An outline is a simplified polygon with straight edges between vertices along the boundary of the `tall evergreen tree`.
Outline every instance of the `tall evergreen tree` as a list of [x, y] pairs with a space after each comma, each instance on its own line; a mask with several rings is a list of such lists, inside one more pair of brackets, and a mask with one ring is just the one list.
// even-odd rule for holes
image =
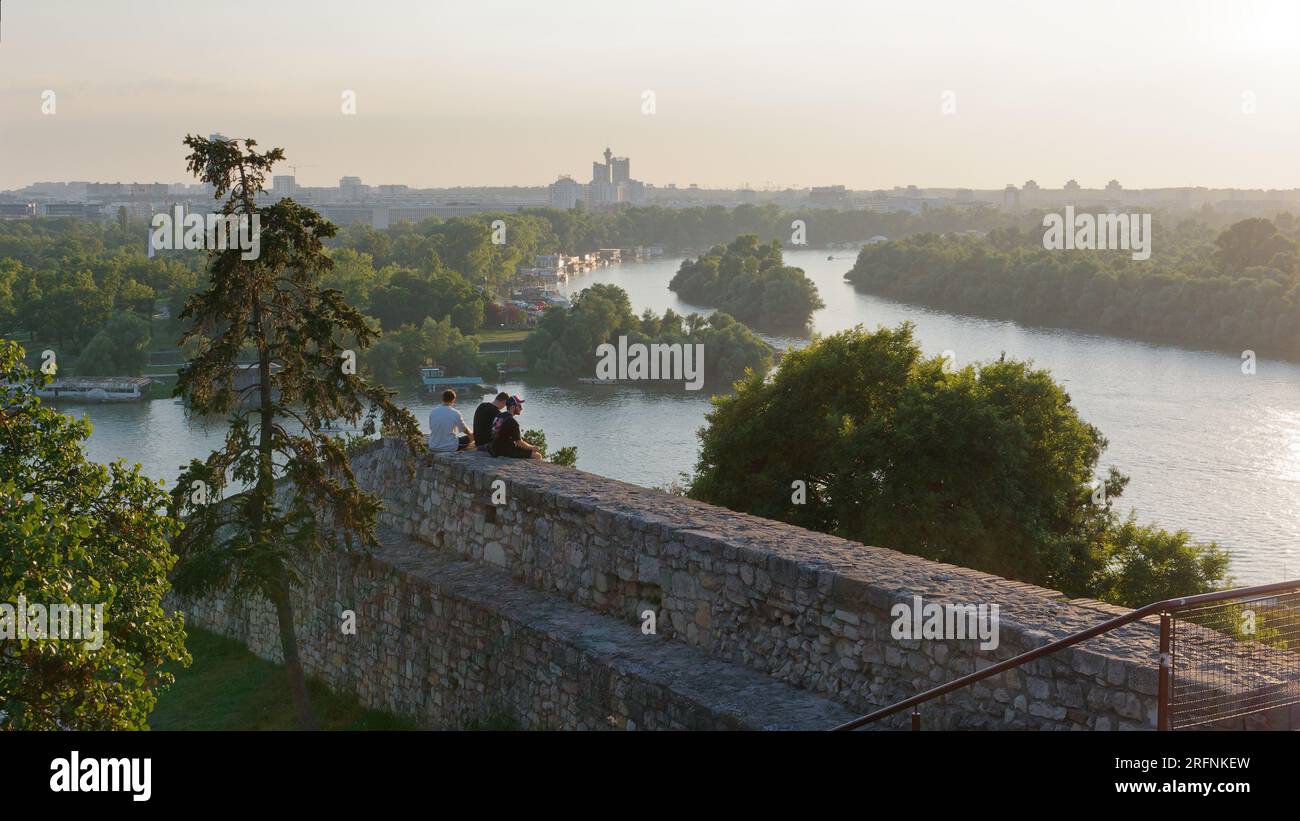
[[[260, 221], [260, 255], [247, 260], [239, 247], [210, 250], [209, 286], [189, 298], [180, 318], [190, 323], [179, 344], [196, 343], [196, 352], [180, 372], [176, 393], [186, 399], [193, 414], [229, 416], [230, 425], [223, 447], [184, 469], [173, 493], [173, 505], [187, 517], [174, 582], [179, 592], [194, 595], [214, 588], [261, 595], [274, 606], [294, 704], [301, 726], [315, 727], [296, 641], [289, 590], [299, 581], [298, 565], [332, 537], [371, 547], [380, 500], [357, 487], [343, 443], [320, 431], [327, 422], [344, 420], [373, 436], [377, 427], [417, 448], [421, 440], [416, 418], [392, 402], [392, 391], [365, 383], [356, 373], [356, 358], [378, 335], [360, 312], [346, 304], [340, 291], [321, 287], [321, 277], [332, 265], [321, 244], [336, 228], [315, 211], [287, 198], [263, 208], [256, 200], [274, 163], [284, 158], [282, 148], [258, 153], [255, 140], [211, 140], [189, 135], [188, 169], [223, 199], [221, 215]], [[239, 353], [252, 349], [256, 361], [244, 369]], [[238, 492], [223, 499], [226, 484], [233, 483]]]

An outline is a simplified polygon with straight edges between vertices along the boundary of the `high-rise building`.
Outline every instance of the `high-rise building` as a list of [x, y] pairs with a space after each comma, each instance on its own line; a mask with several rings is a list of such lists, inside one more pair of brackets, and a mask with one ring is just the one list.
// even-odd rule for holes
[[630, 172], [630, 159], [615, 157], [610, 161], [611, 173], [611, 182], [615, 184], [623, 183], [627, 183], [631, 181]]
[[562, 176], [548, 188], [552, 206], [559, 208], [571, 208], [580, 200], [590, 208], [600, 208], [624, 202], [639, 203], [646, 200], [646, 185], [630, 177], [630, 158], [616, 157], [608, 146], [603, 153], [604, 162], [596, 161], [592, 163], [591, 182], [585, 185], [577, 183], [568, 176]]

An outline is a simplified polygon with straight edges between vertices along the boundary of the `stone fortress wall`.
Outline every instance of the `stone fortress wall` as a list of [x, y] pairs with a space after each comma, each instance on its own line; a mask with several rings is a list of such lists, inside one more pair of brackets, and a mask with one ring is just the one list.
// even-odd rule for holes
[[[381, 549], [371, 556], [329, 551], [312, 561], [294, 601], [306, 673], [372, 707], [412, 717], [427, 727], [491, 726], [495, 721], [526, 728], [713, 729], [729, 728], [824, 729], [1125, 612], [1100, 602], [1068, 600], [1055, 591], [854, 542], [538, 461], [496, 459], [472, 453], [411, 456], [391, 439], [363, 447], [352, 460], [360, 485], [382, 498]], [[1158, 629], [1153, 620], [1140, 622], [950, 694], [921, 708], [926, 728], [1011, 729], [1152, 729], [1156, 715]], [[917, 596], [926, 603], [1000, 606], [998, 648], [982, 651], [979, 639], [895, 639], [891, 608]], [[192, 622], [240, 640], [264, 658], [279, 659], [278, 633], [270, 604], [213, 597], [178, 604]], [[356, 634], [342, 632], [341, 612], [356, 612]], [[901, 714], [881, 724], [898, 728], [909, 720]]]

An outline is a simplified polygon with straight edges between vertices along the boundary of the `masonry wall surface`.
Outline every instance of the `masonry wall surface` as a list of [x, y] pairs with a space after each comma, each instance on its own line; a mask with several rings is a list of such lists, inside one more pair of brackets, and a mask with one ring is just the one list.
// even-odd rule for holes
[[[409, 455], [390, 440], [364, 447], [352, 460], [360, 485], [384, 499], [381, 521], [389, 548], [373, 559], [329, 553], [311, 568], [299, 605], [307, 615], [300, 630], [310, 673], [374, 706], [418, 717], [431, 726], [461, 726], [500, 713], [527, 727], [817, 727], [881, 707], [1126, 611], [1100, 602], [1068, 601], [1055, 591], [865, 545], [544, 463], [467, 454]], [[944, 697], [922, 709], [926, 727], [985, 729], [1151, 729], [1156, 721], [1157, 625], [1139, 622]], [[978, 640], [894, 639], [892, 607], [917, 597], [927, 604], [999, 605], [1000, 627], [997, 650], [981, 650]], [[240, 638], [266, 657], [278, 656], [273, 619], [265, 602], [241, 606], [212, 599], [187, 604], [193, 620]], [[386, 625], [362, 640], [339, 637], [337, 614], [345, 608]], [[591, 632], [607, 631], [602, 647], [620, 646], [614, 663], [601, 664]], [[504, 603], [493, 579], [535, 598]], [[479, 586], [447, 582], [448, 573], [478, 574]], [[653, 641], [626, 643], [641, 634], [653, 613]], [[568, 619], [557, 631], [550, 616]]]
[[[1065, 600], [1057, 592], [838, 538], [536, 461], [504, 460], [469, 454], [409, 457], [391, 441], [361, 451], [353, 460], [359, 482], [386, 501], [381, 525], [435, 556], [449, 556], [495, 572], [555, 602], [563, 601], [636, 627], [653, 611], [660, 648], [683, 644], [706, 658], [744, 667], [857, 712], [866, 712], [1124, 612], [1107, 604]], [[359, 659], [340, 650], [335, 624], [302, 626], [312, 672], [372, 703], [410, 713], [427, 700], [494, 700], [515, 712], [540, 700], [507, 695], [518, 688], [555, 686], [537, 664], [504, 677], [475, 670], [476, 653], [500, 633], [493, 656], [515, 663], [547, 658], [555, 649], [518, 627], [511, 631], [450, 601], [433, 600], [423, 608], [398, 569], [366, 570], [364, 560], [329, 558], [309, 575], [315, 591], [334, 590], [333, 612], [361, 600], [371, 614], [421, 606], [420, 616]], [[923, 710], [925, 726], [1057, 729], [1150, 729], [1156, 716], [1156, 626], [1142, 622], [952, 694]], [[977, 640], [893, 639], [891, 607], [920, 595], [926, 604], [998, 604], [1001, 616], [998, 650], [980, 651]], [[234, 634], [247, 617], [191, 602], [192, 617]], [[608, 717], [570, 715], [538, 723], [554, 726], [594, 726]], [[667, 715], [635, 726], [685, 726], [691, 723]], [[474, 708], [447, 708], [440, 720], [482, 714]], [[555, 681], [573, 681], [573, 674], [556, 674]], [[276, 647], [254, 647], [273, 658]]]
[[[305, 584], [292, 594], [302, 660], [307, 674], [338, 692], [355, 694], [364, 706], [406, 716], [431, 729], [498, 728], [547, 729], [823, 729], [851, 717], [837, 704], [783, 686], [760, 675], [703, 657], [683, 646], [666, 646], [622, 625], [516, 585], [503, 584], [493, 571], [447, 556], [432, 555], [421, 545], [390, 537], [377, 555], [321, 554], [304, 571]], [[281, 660], [276, 618], [270, 604], [260, 599], [233, 602], [220, 595], [194, 600], [172, 599], [191, 622], [240, 641], [262, 658]], [[356, 613], [356, 632], [343, 632], [340, 614], [347, 609]]]

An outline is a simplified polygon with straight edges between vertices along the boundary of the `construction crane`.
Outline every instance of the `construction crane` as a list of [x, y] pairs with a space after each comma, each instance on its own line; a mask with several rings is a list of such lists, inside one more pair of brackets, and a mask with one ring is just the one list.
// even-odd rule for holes
[[291, 164], [288, 167], [293, 171], [296, 182], [297, 174], [297, 169], [304, 167], [320, 167], [316, 164], [301, 164], [297, 165]]

